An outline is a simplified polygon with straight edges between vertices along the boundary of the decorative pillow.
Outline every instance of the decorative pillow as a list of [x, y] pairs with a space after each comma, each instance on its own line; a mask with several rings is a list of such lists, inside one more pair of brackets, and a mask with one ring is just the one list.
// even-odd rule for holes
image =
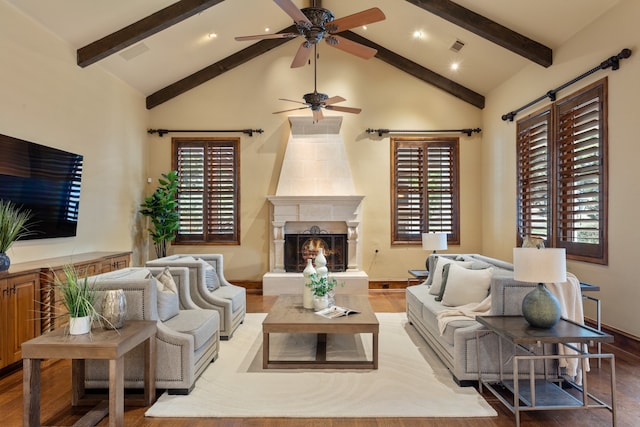
[[473, 263], [469, 261], [461, 262], [446, 258], [442, 257], [438, 257], [435, 266], [434, 270], [430, 272], [431, 286], [429, 292], [432, 295], [437, 295], [439, 294], [442, 282], [442, 276], [444, 265], [451, 263], [454, 263], [464, 268], [470, 268]]
[[444, 265], [442, 275], [442, 281], [440, 291], [438, 295], [435, 298], [436, 301], [442, 301], [443, 295], [445, 291], [448, 278], [449, 270], [452, 264], [453, 263], [449, 263]]
[[179, 297], [177, 291], [177, 287], [169, 271], [168, 266], [155, 278], [158, 291], [157, 294], [157, 306], [158, 316], [161, 321], [166, 321], [179, 314]]
[[210, 292], [214, 291], [220, 287], [220, 282], [216, 271], [214, 267], [207, 263], [207, 265], [205, 268], [205, 283], [207, 288]]
[[540, 249], [545, 247], [543, 238], [534, 236], [525, 236], [523, 239], [522, 247], [525, 248], [536, 248]]
[[444, 286], [444, 290], [441, 303], [445, 306], [460, 306], [472, 303], [477, 303], [482, 301], [488, 296], [493, 272], [493, 268], [478, 270], [473, 270], [464, 268], [457, 264], [452, 264], [449, 268], [446, 284]]

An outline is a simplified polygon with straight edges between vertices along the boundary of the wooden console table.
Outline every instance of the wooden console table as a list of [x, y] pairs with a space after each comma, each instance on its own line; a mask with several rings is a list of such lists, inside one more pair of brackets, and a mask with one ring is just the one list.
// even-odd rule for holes
[[109, 427], [124, 426], [124, 355], [142, 343], [145, 347], [144, 398], [126, 402], [150, 407], [155, 399], [155, 368], [156, 362], [155, 347], [156, 321], [127, 321], [122, 329], [115, 330], [96, 328], [90, 334], [80, 335], [69, 335], [61, 328], [37, 337], [22, 344], [23, 368], [23, 427], [40, 426], [40, 400], [41, 360], [51, 358], [72, 359], [72, 405], [76, 406], [96, 403], [95, 399], [85, 399], [85, 359], [98, 359], [109, 360], [109, 385], [108, 408], [102, 404], [78, 421], [77, 425], [95, 425], [109, 413]]

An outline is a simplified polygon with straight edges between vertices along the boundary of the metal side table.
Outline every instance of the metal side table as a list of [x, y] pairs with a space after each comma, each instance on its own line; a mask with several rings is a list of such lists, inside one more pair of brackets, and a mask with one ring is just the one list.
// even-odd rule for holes
[[[515, 415], [516, 426], [520, 427], [520, 412], [525, 411], [583, 409], [598, 408], [608, 409], [612, 414], [613, 426], [616, 426], [615, 367], [615, 359], [613, 354], [593, 354], [583, 351], [584, 344], [594, 345], [594, 343], [613, 342], [613, 336], [609, 335], [590, 327], [562, 319], [553, 327], [549, 329], [532, 328], [522, 316], [478, 316], [476, 320], [499, 337], [500, 371], [498, 381], [485, 381], [482, 377], [482, 373], [479, 369], [479, 383], [480, 393], [484, 386]], [[590, 393], [588, 387], [587, 362], [590, 357], [610, 360], [611, 372], [610, 394], [611, 405]], [[582, 371], [582, 385], [577, 384], [563, 376], [558, 372], [554, 375], [546, 370], [546, 361], [562, 359], [577, 358]], [[502, 368], [503, 364], [502, 342], [507, 342], [513, 346], [513, 370], [511, 378], [507, 378]], [[544, 344], [553, 344], [564, 347], [569, 351], [562, 354], [544, 354]], [[480, 352], [479, 335], [487, 330], [478, 330], [476, 334], [478, 365], [480, 367]], [[519, 367], [521, 361], [528, 362], [528, 373], [521, 375]], [[544, 374], [536, 373], [536, 361], [542, 361], [545, 367]], [[506, 394], [499, 391], [503, 388], [511, 392]]]

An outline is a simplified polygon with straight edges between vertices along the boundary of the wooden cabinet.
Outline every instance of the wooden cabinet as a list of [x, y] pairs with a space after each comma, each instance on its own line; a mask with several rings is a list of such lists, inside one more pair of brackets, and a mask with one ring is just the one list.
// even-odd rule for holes
[[9, 271], [0, 273], [0, 370], [22, 360], [21, 347], [22, 343], [64, 324], [65, 314], [55, 293], [55, 277], [64, 278], [63, 269], [65, 265], [73, 265], [82, 276], [89, 276], [128, 267], [130, 263], [130, 252], [93, 252], [11, 265]]
[[0, 281], [0, 369], [22, 359], [21, 348], [22, 343], [35, 337], [40, 334], [40, 323], [39, 319], [40, 305], [40, 296], [39, 273], [35, 271], [30, 273], [3, 276]]

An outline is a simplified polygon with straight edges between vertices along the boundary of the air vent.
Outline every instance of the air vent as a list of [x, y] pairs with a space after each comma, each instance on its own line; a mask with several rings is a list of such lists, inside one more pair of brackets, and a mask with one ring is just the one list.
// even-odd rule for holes
[[451, 50], [457, 53], [458, 52], [464, 47], [465, 43], [462, 41], [458, 39], [456, 39], [454, 43], [450, 46], [450, 50]]
[[121, 52], [120, 55], [123, 58], [128, 61], [148, 51], [150, 49], [149, 48], [146, 44], [142, 42], [128, 49]]

